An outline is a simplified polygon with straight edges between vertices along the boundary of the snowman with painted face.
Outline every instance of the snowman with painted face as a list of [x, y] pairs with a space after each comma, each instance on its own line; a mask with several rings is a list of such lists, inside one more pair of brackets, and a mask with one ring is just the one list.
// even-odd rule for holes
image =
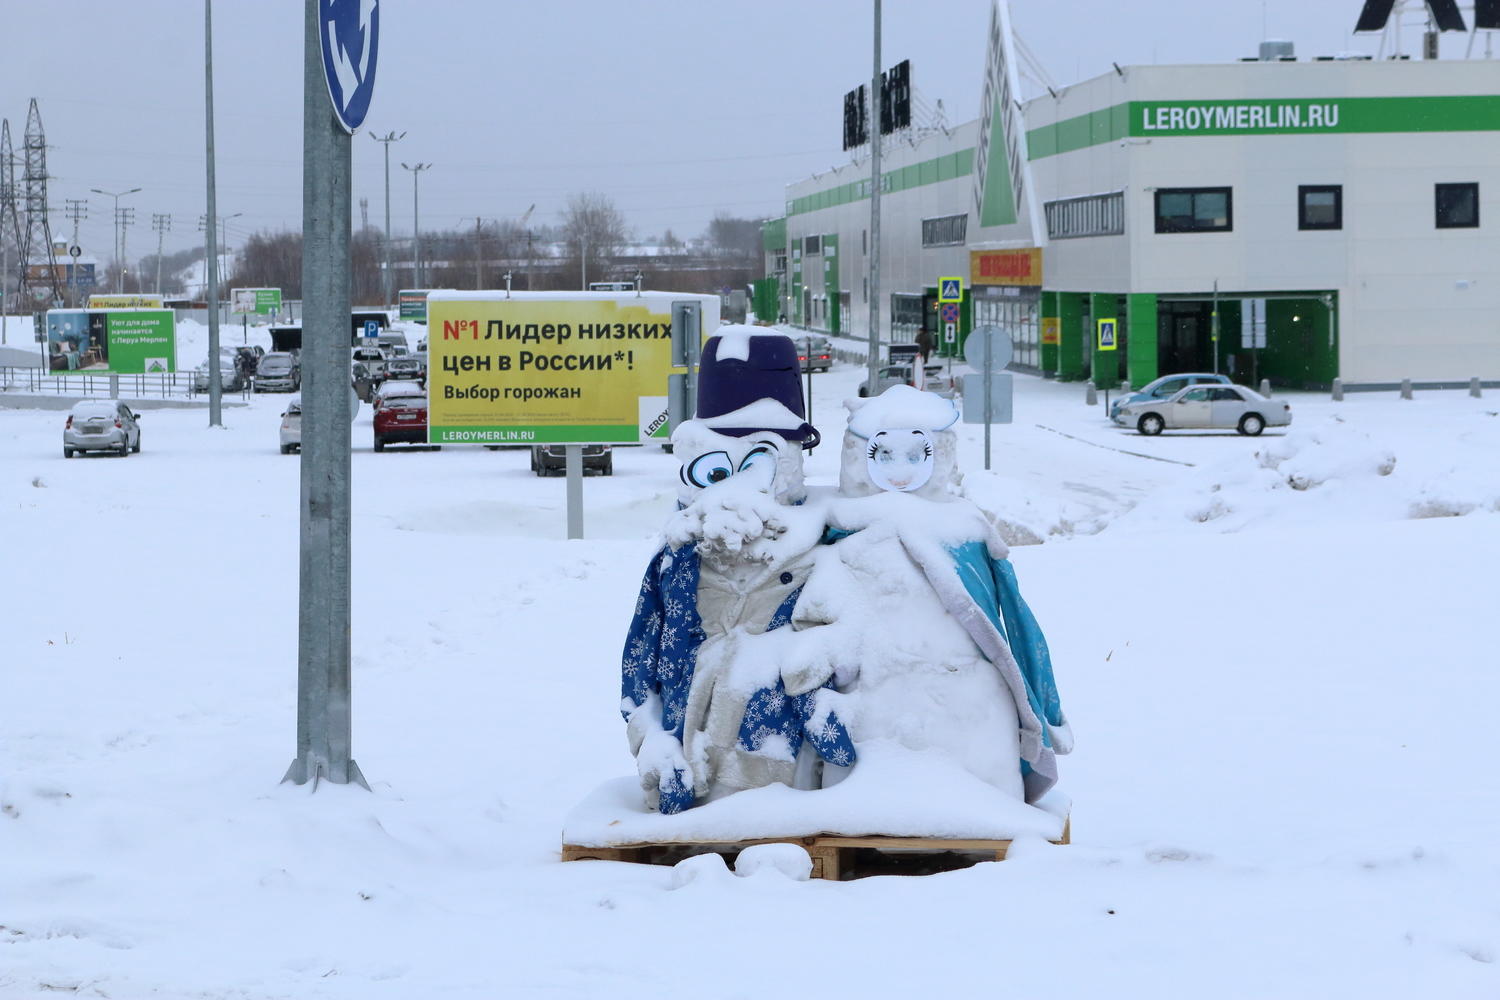
[[843, 443], [839, 498], [828, 505], [825, 518], [837, 542], [822, 549], [794, 614], [798, 640], [787, 665], [791, 672], [810, 677], [831, 674], [846, 693], [845, 719], [860, 758], [852, 774], [902, 787], [933, 786], [945, 773], [972, 776], [1016, 799], [1034, 802], [1056, 781], [1055, 755], [1071, 750], [1071, 737], [1059, 703], [1044, 635], [1019, 593], [1007, 549], [983, 511], [962, 496], [954, 426], [960, 415], [951, 400], [907, 386], [894, 386], [875, 399], [847, 401], [850, 417]]
[[622, 659], [622, 711], [648, 806], [670, 814], [741, 790], [777, 783], [814, 788], [822, 762], [848, 766], [854, 748], [837, 714], [835, 693], [816, 683], [795, 683], [791, 694], [773, 657], [758, 654], [752, 639], [788, 625], [824, 531], [822, 513], [805, 505], [801, 451], [818, 443], [818, 432], [805, 420], [795, 344], [783, 334], [747, 326], [725, 326], [704, 347], [700, 364], [697, 414], [673, 432], [673, 452], [681, 459], [679, 510], [666, 525], [666, 541], [647, 569]]

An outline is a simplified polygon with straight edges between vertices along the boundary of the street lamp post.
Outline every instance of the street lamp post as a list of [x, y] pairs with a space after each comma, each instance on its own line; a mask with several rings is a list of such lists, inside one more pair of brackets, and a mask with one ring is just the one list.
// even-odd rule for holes
[[[218, 216], [216, 220], [216, 232], [218, 236], [212, 262], [213, 287], [217, 290], [210, 307], [217, 310], [219, 305], [219, 293], [223, 292], [222, 283], [223, 275], [221, 266], [222, 258], [227, 247], [227, 221], [242, 216], [243, 211], [224, 216]], [[209, 226], [208, 215], [200, 215], [199, 231], [207, 231]]]
[[383, 286], [384, 302], [389, 307], [392, 303], [391, 274], [392, 270], [391, 249], [390, 182], [390, 171], [389, 148], [390, 144], [403, 138], [407, 132], [402, 132], [398, 135], [394, 130], [383, 136], [371, 134], [372, 139], [383, 144], [384, 148], [385, 182], [385, 224]]
[[413, 208], [414, 216], [413, 259], [414, 279], [415, 287], [419, 288], [423, 287], [421, 269], [420, 240], [418, 201], [418, 179], [421, 172], [432, 167], [432, 163], [417, 163], [413, 165], [409, 165], [403, 162], [402, 167], [412, 172], [413, 180]]
[[127, 195], [140, 192], [143, 188], [139, 187], [116, 193], [97, 189], [89, 189], [94, 193], [98, 193], [114, 199], [115, 243], [113, 253], [116, 261], [117, 271], [116, 293], [123, 293], [123, 285], [124, 263], [121, 259], [123, 253], [122, 222], [119, 205], [119, 199]]

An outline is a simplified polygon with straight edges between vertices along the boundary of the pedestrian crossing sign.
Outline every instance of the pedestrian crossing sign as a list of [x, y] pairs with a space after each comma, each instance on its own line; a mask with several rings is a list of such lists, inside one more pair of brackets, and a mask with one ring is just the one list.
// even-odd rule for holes
[[938, 299], [940, 303], [956, 303], [962, 301], [962, 277], [940, 277], [939, 282], [939, 294]]
[[1117, 349], [1117, 318], [1106, 318], [1097, 320], [1098, 340], [1098, 351], [1113, 351]]

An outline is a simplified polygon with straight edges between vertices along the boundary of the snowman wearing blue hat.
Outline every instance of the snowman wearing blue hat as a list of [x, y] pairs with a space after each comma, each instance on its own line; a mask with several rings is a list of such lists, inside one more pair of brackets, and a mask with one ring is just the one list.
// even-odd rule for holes
[[622, 658], [622, 710], [647, 805], [668, 814], [745, 789], [779, 783], [801, 788], [820, 787], [824, 769], [852, 766], [855, 750], [838, 712], [839, 695], [831, 685], [785, 677], [777, 663], [756, 656], [750, 638], [788, 626], [825, 529], [823, 514], [804, 507], [803, 452], [819, 443], [819, 433], [805, 419], [796, 348], [789, 336], [762, 328], [725, 325], [703, 346], [696, 415], [673, 431], [673, 451], [681, 459], [679, 509], [667, 526], [664, 542], [646, 570]]

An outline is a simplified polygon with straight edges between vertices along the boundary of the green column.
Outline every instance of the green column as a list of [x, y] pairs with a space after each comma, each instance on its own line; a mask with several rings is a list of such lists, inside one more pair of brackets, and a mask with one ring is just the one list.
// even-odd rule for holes
[[1128, 377], [1133, 387], [1139, 388], [1158, 376], [1158, 340], [1157, 295], [1148, 293], [1136, 293], [1127, 295], [1128, 356], [1127, 361]]
[[1040, 370], [1045, 373], [1058, 373], [1059, 344], [1046, 342], [1050, 333], [1055, 335], [1060, 324], [1059, 313], [1059, 293], [1043, 291], [1041, 297], [1041, 315], [1042, 323], [1040, 332], [1042, 339], [1040, 350]]
[[831, 334], [839, 334], [841, 327], [841, 303], [838, 256], [838, 235], [824, 235], [823, 240], [824, 292], [828, 307], [826, 329]]
[[1061, 292], [1057, 294], [1059, 322], [1059, 334], [1057, 374], [1060, 381], [1077, 381], [1083, 378], [1082, 350], [1085, 343], [1083, 327], [1083, 305], [1084, 297], [1083, 293]]
[[1119, 357], [1118, 350], [1098, 351], [1097, 324], [1100, 319], [1116, 319], [1118, 330], [1117, 296], [1113, 294], [1095, 294], [1090, 295], [1091, 324], [1085, 332], [1089, 339], [1091, 358], [1091, 376], [1096, 387], [1105, 388], [1118, 384]]

